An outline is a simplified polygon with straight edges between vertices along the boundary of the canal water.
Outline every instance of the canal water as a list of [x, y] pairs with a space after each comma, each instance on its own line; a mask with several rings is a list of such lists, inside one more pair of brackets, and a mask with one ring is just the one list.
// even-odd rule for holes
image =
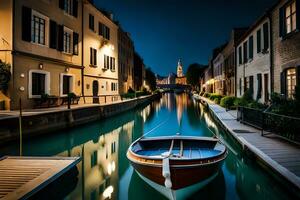
[[[83, 161], [78, 164], [75, 175], [57, 183], [55, 187], [51, 187], [45, 197], [52, 199], [62, 198], [67, 199], [82, 199], [93, 200], [99, 199], [142, 200], [166, 199], [162, 195], [142, 180], [132, 168], [126, 157], [126, 151], [132, 142], [144, 134], [148, 137], [176, 134], [198, 136], [212, 136], [217, 135], [228, 147], [229, 153], [219, 174], [214, 180], [194, 194], [190, 195], [187, 199], [210, 199], [214, 200], [226, 199], [230, 200], [241, 199], [248, 199], [263, 200], [270, 199], [274, 200], [281, 199], [293, 199], [287, 191], [253, 161], [247, 158], [242, 152], [238, 144], [213, 121], [203, 106], [195, 101], [187, 94], [179, 94], [167, 93], [159, 100], [147, 106], [98, 122], [58, 132], [24, 141], [23, 154], [27, 156], [81, 156]], [[19, 148], [17, 144], [0, 148], [0, 155], [18, 155]]]

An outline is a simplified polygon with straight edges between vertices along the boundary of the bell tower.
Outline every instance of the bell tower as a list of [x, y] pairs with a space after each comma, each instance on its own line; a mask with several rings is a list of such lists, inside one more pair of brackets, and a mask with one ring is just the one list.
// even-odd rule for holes
[[183, 77], [183, 68], [181, 59], [179, 59], [177, 67], [177, 77]]

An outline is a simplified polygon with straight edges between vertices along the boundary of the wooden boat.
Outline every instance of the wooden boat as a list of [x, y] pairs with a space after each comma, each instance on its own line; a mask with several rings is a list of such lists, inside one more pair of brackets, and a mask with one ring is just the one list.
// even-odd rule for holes
[[142, 138], [132, 143], [127, 152], [127, 156], [134, 168], [143, 179], [150, 184], [157, 184], [173, 191], [176, 191], [200, 183], [204, 183], [216, 176], [223, 162], [227, 155], [227, 150], [225, 145], [223, 145], [217, 138], [203, 137], [181, 136], [175, 136], [146, 138]]

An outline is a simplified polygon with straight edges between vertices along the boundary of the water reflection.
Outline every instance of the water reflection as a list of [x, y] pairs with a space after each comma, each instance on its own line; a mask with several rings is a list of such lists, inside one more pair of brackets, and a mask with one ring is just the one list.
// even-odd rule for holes
[[[161, 99], [147, 106], [103, 121], [82, 126], [58, 133], [53, 133], [52, 135], [29, 139], [24, 142], [24, 155], [30, 155], [49, 156], [53, 155], [60, 156], [82, 156], [82, 161], [77, 165], [78, 173], [78, 179], [70, 184], [72, 191], [66, 187], [65, 191], [66, 199], [120, 199], [124, 200], [147, 199], [166, 199], [164, 197], [139, 178], [130, 165], [126, 157], [126, 153], [129, 146], [133, 141], [145, 133], [149, 133], [146, 137], [151, 137], [161, 135], [171, 135], [176, 134], [179, 130], [181, 135], [210, 136], [216, 135], [229, 147], [229, 154], [218, 176], [209, 184], [196, 193], [186, 198], [191, 199], [292, 199], [287, 192], [253, 162], [244, 156], [239, 146], [232, 138], [232, 137], [220, 129], [205, 110], [203, 106], [195, 102], [187, 95], [165, 94]], [[18, 155], [18, 146], [11, 145], [0, 149], [1, 155]], [[48, 193], [56, 193], [56, 189]]]

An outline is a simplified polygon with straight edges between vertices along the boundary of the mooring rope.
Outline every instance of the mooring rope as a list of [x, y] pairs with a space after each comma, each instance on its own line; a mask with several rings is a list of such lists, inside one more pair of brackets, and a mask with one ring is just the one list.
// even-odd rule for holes
[[144, 137], [158, 128], [167, 122], [170, 118], [170, 115], [166, 120], [160, 123], [150, 130], [143, 135], [142, 138]]

